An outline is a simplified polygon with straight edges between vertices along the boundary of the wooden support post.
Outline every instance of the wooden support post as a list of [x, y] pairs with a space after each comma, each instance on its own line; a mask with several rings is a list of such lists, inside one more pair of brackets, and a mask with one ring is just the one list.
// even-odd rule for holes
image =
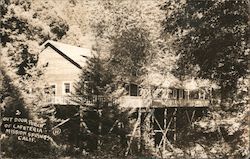
[[164, 131], [159, 122], [155, 117], [154, 119], [155, 123], [156, 123], [160, 130], [161, 135], [162, 133], [162, 138], [158, 146], [157, 146], [159, 150], [161, 146], [164, 139]]
[[185, 111], [186, 115], [190, 125], [190, 126], [194, 127], [193, 126], [192, 122], [195, 114], [195, 112], [197, 110], [193, 110], [191, 118], [190, 118], [188, 113], [186, 109]]
[[191, 121], [192, 123], [196, 110], [193, 110], [191, 118]]
[[189, 123], [191, 127], [192, 124], [188, 113], [186, 109], [185, 111], [186, 115]]
[[[152, 128], [151, 126], [152, 130], [152, 133], [153, 137], [152, 135], [153, 139], [155, 135], [154, 126], [154, 121], [155, 123], [154, 118], [154, 114], [155, 108], [152, 108], [151, 115], [151, 120], [152, 124], [151, 122], [152, 126], [151, 124]], [[156, 146], [155, 143], [155, 139], [154, 142], [154, 146]]]
[[175, 111], [176, 113], [173, 113], [174, 121], [174, 141], [178, 140], [177, 139], [177, 134], [176, 130], [177, 124], [176, 126], [177, 122], [176, 124], [177, 118], [176, 119], [177, 114], [177, 108], [175, 108]]
[[165, 130], [162, 129], [158, 121], [155, 119], [155, 121], [161, 130], [161, 131], [163, 135], [163, 136], [158, 146], [159, 151], [160, 150], [160, 146], [161, 146], [163, 142], [163, 145], [165, 141], [165, 147], [167, 143], [170, 149], [171, 148], [172, 151], [175, 151], [174, 148], [170, 142], [167, 137], [167, 133], [169, 129], [171, 123], [173, 122], [175, 114], [177, 113], [176, 109], [175, 112], [174, 111], [169, 122], [168, 123], [168, 124]]
[[102, 143], [101, 139], [102, 125], [102, 119], [101, 121], [102, 115], [102, 110], [98, 110], [99, 119], [98, 132], [98, 150], [102, 149], [101, 148], [101, 141]]
[[[167, 129], [167, 109], [165, 109], [164, 112], [164, 126], [163, 130], [166, 131]], [[163, 133], [164, 137], [163, 135], [163, 151], [167, 150], [166, 149], [166, 135], [167, 134]]]
[[141, 118], [141, 114], [138, 113], [138, 116], [135, 125], [134, 123], [134, 128], [129, 141], [127, 149], [125, 153], [125, 155], [126, 157], [129, 153], [132, 142], [134, 137], [136, 133], [136, 131], [138, 127], [139, 125], [140, 127]]
[[138, 149], [140, 153], [142, 149], [142, 137], [141, 132], [142, 134], [142, 127], [141, 129], [142, 125], [141, 119], [142, 113], [141, 106], [138, 110], [138, 117], [139, 115], [138, 120], [139, 120], [138, 123], [139, 121], [138, 133], [139, 141], [138, 139], [139, 143], [138, 144]]

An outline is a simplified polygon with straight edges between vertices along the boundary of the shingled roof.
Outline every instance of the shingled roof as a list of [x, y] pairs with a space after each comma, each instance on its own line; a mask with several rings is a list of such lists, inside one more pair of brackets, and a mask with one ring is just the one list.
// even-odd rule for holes
[[63, 43], [50, 40], [48, 40], [42, 45], [44, 48], [44, 49], [48, 47], [48, 46], [55, 50], [57, 52], [61, 55], [66, 59], [79, 68], [81, 68], [86, 64], [86, 60], [91, 57], [93, 56], [91, 49], [83, 48]]

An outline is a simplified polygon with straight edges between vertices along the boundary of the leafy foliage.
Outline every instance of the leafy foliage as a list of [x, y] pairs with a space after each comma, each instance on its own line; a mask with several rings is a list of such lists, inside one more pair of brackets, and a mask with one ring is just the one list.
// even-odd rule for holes
[[42, 158], [46, 157], [49, 158], [52, 156], [56, 156], [57, 154], [57, 149], [49, 144], [47, 141], [40, 141], [37, 143], [33, 143], [22, 141], [17, 140], [17, 138], [15, 137], [3, 137], [3, 138], [1, 141], [1, 157], [3, 157], [10, 158], [8, 157], [17, 158]]
[[[1, 37], [2, 41], [1, 45], [2, 47], [0, 55], [1, 55], [1, 63], [5, 67], [6, 71], [10, 74], [12, 79], [23, 98], [25, 102], [26, 106], [32, 109], [32, 114], [38, 114], [39, 111], [41, 111], [41, 100], [44, 96], [43, 91], [43, 86], [37, 83], [42, 81], [43, 68], [36, 67], [38, 59], [38, 55], [41, 49], [39, 45], [50, 38], [55, 40], [60, 39], [65, 35], [68, 30], [68, 24], [59, 16], [56, 13], [47, 11], [46, 14], [41, 14], [41, 9], [45, 9], [51, 7], [50, 4], [45, 4], [38, 7], [34, 7], [32, 0], [27, 1], [21, 0], [11, 0], [9, 1], [4, 1], [1, 5], [2, 16], [1, 21]], [[33, 97], [29, 96], [33, 92]]]
[[[38, 54], [40, 51], [40, 44], [50, 38], [58, 39], [65, 35], [68, 28], [67, 24], [57, 16], [53, 16], [47, 24], [41, 17], [37, 16], [38, 11], [33, 8], [31, 1], [19, 0], [5, 0], [7, 1], [1, 1], [1, 54], [0, 52], [1, 59], [1, 114], [4, 116], [8, 116], [15, 117], [17, 113], [20, 117], [24, 117], [38, 121], [45, 122], [47, 118], [42, 118], [38, 115], [42, 112], [41, 105], [41, 99], [43, 99], [42, 90], [43, 90], [38, 83], [42, 74], [42, 68], [35, 68], [38, 60]], [[6, 153], [7, 157], [25, 157], [23, 158], [32, 157], [41, 157], [49, 153], [52, 149], [50, 143], [41, 141], [35, 143], [37, 144], [18, 141], [15, 136], [1, 138], [1, 142], [3, 149], [3, 153]], [[20, 151], [20, 156], [18, 156], [18, 151]], [[20, 147], [20, 149], [14, 148], [16, 147]], [[31, 96], [32, 91], [34, 96]]]
[[[245, 88], [249, 85], [246, 78], [247, 72], [247, 57], [249, 54], [247, 40], [249, 29], [249, 20], [248, 1], [177, 1], [166, 1], [165, 5], [162, 9], [166, 10], [167, 14], [166, 18], [163, 24], [166, 35], [172, 35], [175, 40], [175, 46], [177, 55], [181, 57], [178, 60], [178, 69], [175, 70], [175, 74], [182, 77], [183, 79], [191, 77], [208, 79], [215, 82], [220, 86], [219, 90], [219, 94], [214, 93], [214, 99], [210, 101], [212, 105], [207, 116], [198, 121], [195, 128], [187, 134], [187, 138], [199, 137], [196, 143], [203, 147], [202, 154], [211, 157], [219, 158], [223, 157], [227, 158], [231, 156], [234, 158], [241, 158], [247, 155], [248, 151], [242, 148], [247, 146], [246, 132], [250, 129], [246, 126], [247, 108], [247, 94]], [[190, 148], [193, 152], [194, 147]]]
[[103, 66], [101, 59], [97, 57], [94, 57], [87, 61], [87, 68], [85, 68], [83, 69], [80, 77], [80, 82], [79, 80], [76, 84], [76, 95], [81, 95], [84, 97], [94, 94], [95, 95], [105, 95], [106, 90], [108, 90], [108, 83], [109, 85], [112, 81], [112, 76]]
[[25, 106], [25, 104], [19, 91], [13, 84], [11, 78], [8, 76], [3, 68], [0, 68], [1, 80], [0, 78], [1, 87], [0, 91], [1, 95], [0, 104], [1, 102], [1, 116], [15, 117], [18, 110], [21, 114], [19, 115], [22, 117], [29, 117], [29, 112]]
[[199, 67], [197, 75], [200, 77], [215, 80], [221, 88], [222, 98], [232, 98], [237, 86], [238, 79], [245, 76], [247, 72], [247, 57], [249, 53], [247, 50], [247, 39], [249, 30], [248, 23], [248, 10], [247, 1], [199, 1], [199, 2], [190, 0], [185, 2], [173, 1], [167, 1], [164, 9], [169, 12], [169, 15], [164, 22], [165, 33], [175, 35], [176, 37], [177, 54], [180, 54], [178, 74], [183, 75], [190, 75], [193, 71], [193, 74], [195, 65]]
[[51, 18], [49, 23], [44, 23], [40, 20], [43, 18], [38, 17], [36, 12], [31, 6], [31, 1], [15, 0], [7, 1], [1, 5], [3, 12], [1, 20], [1, 35], [3, 50], [1, 53], [2, 58], [6, 61], [10, 62], [5, 64], [17, 70], [18, 75], [26, 75], [26, 69], [28, 69], [35, 65], [37, 61], [37, 55], [39, 52], [39, 45], [49, 38], [60, 39], [64, 35], [65, 35], [68, 28], [67, 24], [58, 17]]
[[162, 27], [160, 26], [160, 22], [164, 16], [159, 7], [161, 3], [160, 1], [155, 2], [149, 1], [118, 1], [109, 0], [105, 1], [97, 1], [97, 8], [93, 7], [92, 14], [94, 17], [89, 16], [92, 20], [91, 23], [92, 29], [101, 52], [108, 53], [107, 59], [110, 70], [112, 70], [119, 80], [123, 79], [125, 81], [136, 74], [138, 77], [146, 73], [149, 68], [148, 66], [153, 62], [157, 64], [157, 60], [153, 61], [153, 59], [162, 58], [157, 54], [165, 54], [164, 50], [166, 50], [164, 44], [165, 40], [161, 36]]
[[[178, 148], [175, 147], [175, 152], [167, 152], [174, 157], [176, 151], [190, 157], [199, 158], [203, 157], [220, 158], [240, 158], [248, 154], [249, 150], [245, 149], [248, 145], [248, 126], [246, 120], [247, 112], [246, 105], [248, 92], [247, 88], [249, 84], [245, 78], [247, 71], [247, 57], [249, 53], [247, 39], [249, 35], [249, 13], [246, 0], [240, 1], [228, 1], [224, 0], [216, 1], [173, 0], [159, 1], [105, 0], [85, 1], [67, 0], [69, 1], [53, 0], [40, 1], [36, 0], [4, 0], [1, 4], [1, 62], [6, 66], [5, 70], [1, 69], [1, 114], [14, 115], [17, 108], [22, 111], [24, 116], [29, 116], [37, 119], [41, 117], [47, 120], [48, 116], [47, 112], [54, 112], [54, 108], [43, 108], [42, 104], [44, 97], [43, 88], [38, 88], [38, 81], [42, 81], [42, 69], [34, 67], [38, 61], [39, 45], [48, 39], [56, 40], [80, 46], [91, 45], [95, 42], [94, 48], [99, 53], [98, 57], [91, 58], [87, 67], [83, 69], [79, 80], [76, 85], [76, 93], [72, 95], [72, 99], [80, 105], [81, 125], [81, 150], [95, 151], [93, 153], [87, 154], [83, 158], [116, 158], [125, 151], [126, 143], [126, 135], [130, 130], [128, 122], [127, 112], [121, 112], [117, 105], [113, 103], [112, 98], [119, 98], [124, 92], [123, 83], [131, 81], [135, 74], [137, 82], [141, 84], [158, 86], [176, 82], [178, 77], [182, 79], [210, 79], [209, 83], [215, 81], [220, 87], [220, 98], [225, 101], [220, 103], [217, 96], [212, 102], [212, 106], [207, 116], [196, 122], [193, 129], [183, 130], [182, 136], [185, 141], [180, 142]], [[14, 137], [1, 140], [7, 157], [17, 157], [12, 155], [20, 151], [27, 155], [18, 157], [43, 157], [53, 153], [54, 149], [43, 142], [35, 145], [17, 141]], [[30, 92], [36, 94], [34, 99], [27, 97]], [[85, 36], [95, 36], [84, 40]], [[216, 106], [223, 104], [222, 110]], [[16, 145], [21, 149], [12, 149]], [[62, 147], [60, 151], [69, 151]], [[27, 88], [33, 87], [32, 91]], [[88, 102], [92, 100], [92, 105]], [[177, 76], [172, 75], [171, 71]]]
[[[125, 128], [127, 120], [126, 117], [126, 113], [122, 113], [118, 108], [116, 104], [109, 97], [109, 95], [112, 91], [113, 81], [113, 77], [111, 73], [104, 67], [99, 57], [94, 57], [89, 60], [87, 67], [83, 69], [81, 74], [80, 79], [75, 85], [76, 92], [72, 94], [72, 100], [80, 105], [81, 128], [81, 132], [84, 139], [83, 142], [87, 142], [85, 147], [82, 145], [85, 149], [92, 152], [98, 150], [102, 152], [108, 152], [113, 151], [116, 153], [118, 151], [122, 152], [123, 151], [122, 147], [126, 145], [126, 141], [125, 136], [127, 132]], [[117, 145], [117, 150], [113, 150], [114, 145]], [[123, 125], [122, 127], [118, 127], [119, 123]], [[114, 143], [110, 143], [111, 138]]]
[[[6, 121], [1, 121], [1, 156], [3, 157], [24, 158], [30, 157], [28, 158], [38, 158], [43, 157], [47, 155], [55, 155], [56, 148], [52, 146], [49, 142], [41, 140], [40, 140], [35, 143], [31, 143], [24, 141], [19, 141], [15, 135], [7, 136], [4, 134], [5, 130], [4, 126], [5, 122]], [[30, 109], [25, 102], [22, 95], [19, 90], [15, 85], [12, 80], [5, 71], [4, 68], [0, 68], [0, 79], [1, 87], [0, 91], [1, 95], [0, 102], [1, 115], [1, 119], [4, 117], [13, 117], [13, 118], [17, 117], [19, 118], [34, 119], [32, 115], [31, 116], [33, 110]]]
[[142, 68], [145, 64], [147, 61], [149, 54], [150, 47], [150, 43], [148, 39], [148, 35], [147, 31], [146, 31], [141, 28], [132, 28], [131, 30], [127, 30], [122, 32], [121, 35], [115, 38], [111, 47], [111, 52], [112, 58], [111, 56], [110, 62], [111, 70], [117, 75], [128, 77], [130, 76], [142, 74]]

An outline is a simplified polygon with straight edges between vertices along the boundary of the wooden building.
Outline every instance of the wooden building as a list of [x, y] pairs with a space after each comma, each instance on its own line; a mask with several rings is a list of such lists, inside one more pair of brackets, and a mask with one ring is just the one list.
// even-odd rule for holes
[[[119, 102], [121, 109], [129, 109], [134, 110], [134, 122], [131, 122], [133, 129], [130, 135], [130, 139], [128, 143], [127, 155], [130, 151], [130, 148], [133, 142], [137, 138], [136, 142], [141, 141], [142, 134], [147, 133], [154, 141], [153, 147], [157, 149], [160, 147], [164, 150], [168, 148], [171, 149], [172, 143], [177, 141], [179, 137], [179, 132], [187, 126], [192, 126], [192, 122], [198, 118], [205, 115], [211, 101], [209, 101], [211, 90], [207, 89], [189, 88], [182, 83], [169, 85], [166, 87], [157, 86], [148, 84], [147, 87], [132, 82], [125, 85], [125, 90], [127, 90], [127, 95], [122, 96], [117, 102]], [[86, 66], [88, 58], [93, 56], [90, 49], [86, 49], [53, 41], [46, 41], [43, 45], [43, 49], [40, 54], [39, 59], [39, 65], [46, 65], [45, 78], [44, 82], [53, 93], [46, 99], [47, 104], [52, 104], [57, 106], [76, 106], [77, 104], [71, 101], [68, 95], [72, 92], [74, 92], [73, 84], [78, 80], [82, 68]], [[141, 149], [140, 143], [137, 143], [139, 149]], [[149, 130], [145, 131], [145, 125]], [[61, 116], [61, 118], [69, 118], [67, 117]]]
[[81, 69], [86, 66], [86, 62], [89, 58], [93, 56], [90, 49], [82, 48], [74, 46], [53, 41], [47, 40], [43, 45], [43, 49], [39, 55], [39, 59], [38, 66], [46, 66], [44, 74], [45, 78], [44, 84], [47, 86], [48, 90], [52, 91], [52, 96], [48, 97], [47, 101], [48, 103], [61, 105], [72, 104], [68, 96], [72, 92], [74, 92], [74, 86], [73, 88], [74, 83], [79, 79], [79, 74], [81, 73]]

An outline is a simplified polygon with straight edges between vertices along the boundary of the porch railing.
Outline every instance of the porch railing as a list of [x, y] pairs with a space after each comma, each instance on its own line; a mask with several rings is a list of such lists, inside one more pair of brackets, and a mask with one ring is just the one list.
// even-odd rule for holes
[[120, 103], [121, 107], [160, 107], [208, 107], [210, 102], [208, 99], [168, 99], [160, 98], [150, 99], [145, 99], [141, 97], [137, 96], [125, 96], [123, 97], [122, 97], [119, 103]]
[[45, 100], [46, 104], [50, 104], [65, 105], [77, 105], [81, 102], [87, 104], [87, 105], [91, 105], [97, 102], [97, 99], [99, 102], [103, 102], [104, 101], [104, 97], [100, 96], [92, 96], [91, 98], [85, 99], [87, 98], [83, 98], [76, 96], [47, 96]]
[[[205, 107], [209, 106], [209, 102], [210, 103], [208, 99], [165, 99], [161, 98], [151, 99], [145, 99], [139, 96], [122, 96], [118, 101], [121, 107]], [[83, 98], [75, 96], [76, 97], [64, 96], [50, 96], [45, 98], [47, 99], [45, 100], [46, 104], [68, 105], [78, 105], [79, 102], [84, 103], [88, 105], [92, 105], [96, 103], [97, 101], [102, 102], [105, 100], [104, 97], [100, 96], [94, 96], [88, 99]]]

